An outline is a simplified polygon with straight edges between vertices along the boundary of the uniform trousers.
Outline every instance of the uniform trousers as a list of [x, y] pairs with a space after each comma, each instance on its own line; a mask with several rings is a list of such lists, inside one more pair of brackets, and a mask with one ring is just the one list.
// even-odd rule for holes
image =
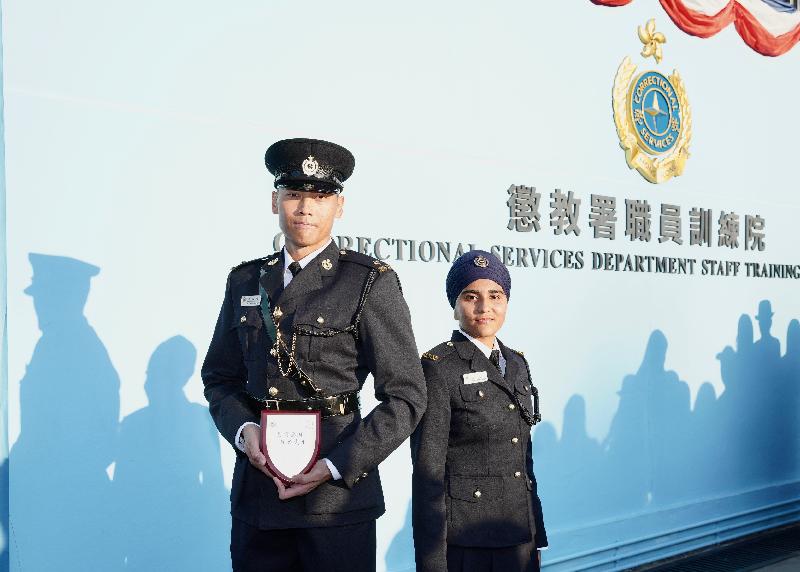
[[231, 552], [233, 572], [355, 572], [376, 572], [376, 525], [374, 520], [350, 525], [313, 528], [260, 530], [234, 518], [232, 519]]
[[447, 572], [539, 572], [538, 556], [533, 542], [508, 547], [492, 548], [463, 547], [447, 544]]

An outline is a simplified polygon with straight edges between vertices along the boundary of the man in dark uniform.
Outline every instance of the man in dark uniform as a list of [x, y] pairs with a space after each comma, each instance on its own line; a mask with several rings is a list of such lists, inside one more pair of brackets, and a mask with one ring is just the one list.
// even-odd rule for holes
[[[363, 254], [337, 248], [330, 235], [334, 220], [341, 217], [344, 200], [340, 193], [355, 164], [352, 153], [340, 146], [320, 140], [294, 139], [277, 142], [266, 151], [266, 167], [275, 176], [272, 206], [285, 237], [285, 247], [279, 253], [235, 266], [228, 278], [223, 304], [202, 370], [206, 396], [216, 426], [237, 452], [231, 495], [232, 528], [231, 551], [234, 571], [375, 571], [375, 519], [385, 511], [377, 465], [410, 435], [425, 410], [425, 387], [407, 307], [396, 274], [384, 263]], [[270, 473], [260, 448], [259, 413], [263, 410], [320, 410], [322, 418], [320, 458], [306, 474], [295, 475], [287, 485]], [[359, 409], [358, 392], [371, 372], [379, 405], [362, 419]]]
[[532, 572], [539, 569], [539, 551], [548, 545], [533, 468], [530, 429], [538, 420], [538, 393], [532, 385], [529, 367], [522, 353], [504, 346], [495, 336], [505, 320], [511, 283], [507, 268], [489, 252], [475, 250], [457, 258], [447, 276], [446, 291], [459, 327], [448, 340], [421, 356], [428, 386], [428, 405], [424, 416], [411, 438], [413, 469], [412, 516], [417, 572]]

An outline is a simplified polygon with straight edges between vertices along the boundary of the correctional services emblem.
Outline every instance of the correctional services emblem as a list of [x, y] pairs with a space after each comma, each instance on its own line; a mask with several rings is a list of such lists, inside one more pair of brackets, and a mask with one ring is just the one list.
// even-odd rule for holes
[[473, 262], [476, 267], [485, 268], [489, 266], [489, 260], [485, 257], [481, 255], [478, 256], [473, 259]]
[[[661, 183], [682, 174], [689, 155], [688, 149], [691, 137], [691, 111], [682, 79], [675, 69], [669, 77], [656, 70], [648, 70], [637, 74], [637, 66], [626, 56], [618, 68], [613, 87], [613, 108], [616, 130], [629, 167], [636, 170], [650, 183]], [[666, 41], [665, 35], [655, 30], [655, 20], [650, 19], [645, 26], [638, 28], [638, 37], [644, 45], [641, 55], [646, 58], [653, 57], [658, 65], [663, 57], [662, 46]]]
[[307, 176], [312, 176], [316, 175], [319, 169], [319, 165], [313, 156], [309, 156], [308, 158], [303, 161], [301, 166], [303, 173]]

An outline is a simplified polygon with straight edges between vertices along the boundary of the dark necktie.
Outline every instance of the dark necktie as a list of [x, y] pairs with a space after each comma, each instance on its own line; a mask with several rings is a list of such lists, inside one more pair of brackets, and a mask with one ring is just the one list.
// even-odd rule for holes
[[288, 267], [293, 277], [296, 277], [297, 275], [302, 269], [301, 265], [297, 261], [293, 261]]
[[489, 361], [502, 373], [500, 366], [500, 354], [499, 350], [493, 349], [490, 354]]

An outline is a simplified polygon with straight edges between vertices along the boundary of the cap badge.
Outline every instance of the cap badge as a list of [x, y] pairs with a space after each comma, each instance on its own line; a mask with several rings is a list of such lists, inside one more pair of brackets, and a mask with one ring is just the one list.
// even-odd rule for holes
[[326, 270], [331, 270], [332, 266], [330, 259], [324, 259], [321, 263], [322, 268]]
[[488, 267], [489, 263], [489, 260], [485, 257], [481, 255], [480, 255], [475, 258], [473, 262], [476, 267], [484, 268]]
[[319, 169], [319, 165], [312, 155], [303, 161], [302, 168], [303, 173], [307, 176], [312, 176], [316, 175]]

